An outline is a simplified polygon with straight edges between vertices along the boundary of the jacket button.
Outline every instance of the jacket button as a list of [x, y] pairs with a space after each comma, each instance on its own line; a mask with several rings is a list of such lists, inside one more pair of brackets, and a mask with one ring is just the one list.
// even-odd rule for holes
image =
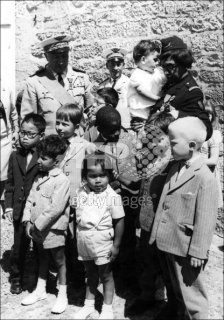
[[21, 187], [21, 191], [24, 191], [24, 187]]
[[66, 172], [66, 176], [69, 176], [69, 172]]
[[22, 201], [22, 197], [19, 197], [19, 201], [21, 202]]
[[33, 204], [34, 208], [36, 205], [35, 201]]

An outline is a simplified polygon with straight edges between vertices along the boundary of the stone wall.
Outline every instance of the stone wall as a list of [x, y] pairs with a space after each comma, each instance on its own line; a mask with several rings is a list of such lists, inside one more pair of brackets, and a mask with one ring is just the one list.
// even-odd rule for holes
[[38, 66], [44, 65], [46, 61], [42, 52], [36, 45], [39, 41], [62, 32], [72, 35], [74, 39], [71, 43], [71, 61], [73, 65], [86, 71], [89, 75], [94, 87], [108, 76], [103, 54], [105, 49], [116, 46], [125, 48], [130, 52], [127, 56], [125, 73], [129, 76], [134, 66], [132, 58], [132, 48], [141, 39], [158, 39], [175, 34], [185, 40], [192, 49], [196, 61], [193, 66], [193, 74], [210, 102], [217, 108], [222, 128], [224, 123], [223, 98], [223, 5], [222, 0], [169, 1], [160, 0], [154, 1], [62, 1], [48, 1], [16, 1], [16, 66], [17, 92], [21, 89], [24, 81], [28, 75], [34, 73]]
[[132, 53], [133, 46], [141, 39], [148, 38], [159, 38], [175, 34], [184, 39], [192, 48], [196, 61], [193, 67], [194, 74], [207, 96], [211, 98], [211, 102], [217, 106], [223, 105], [222, 89], [223, 83], [223, 7], [222, 0], [212, 1], [204, 1], [200, 0], [188, 1], [98, 1], [16, 1], [16, 38], [17, 88], [20, 89], [25, 78], [36, 70], [37, 65], [46, 63], [43, 54], [34, 44], [39, 41], [57, 33], [65, 32], [75, 37], [72, 43], [71, 58], [73, 65], [86, 71], [90, 76], [92, 82], [95, 86], [107, 76], [103, 54], [105, 49], [115, 46], [121, 46], [129, 50], [125, 71], [128, 75], [133, 68]]

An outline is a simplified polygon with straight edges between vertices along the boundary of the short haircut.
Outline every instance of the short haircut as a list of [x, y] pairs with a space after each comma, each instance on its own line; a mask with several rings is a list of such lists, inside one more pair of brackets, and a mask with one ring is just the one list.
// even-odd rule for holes
[[161, 63], [163, 63], [163, 61], [165, 61], [169, 58], [171, 58], [178, 64], [188, 69], [189, 67], [190, 69], [192, 65], [195, 60], [194, 59], [191, 50], [187, 49], [177, 49], [175, 50], [171, 50], [166, 52], [160, 56]]
[[91, 155], [87, 155], [83, 161], [82, 166], [82, 173], [81, 171], [82, 180], [85, 180], [87, 177], [88, 171], [91, 166], [96, 166], [99, 164], [101, 167], [103, 172], [108, 176], [109, 180], [109, 182], [111, 182], [113, 178], [113, 171], [111, 158], [108, 155], [101, 151], [94, 151], [96, 152], [89, 154]]
[[34, 113], [30, 113], [26, 115], [25, 115], [23, 119], [22, 118], [21, 127], [25, 122], [27, 123], [32, 122], [35, 127], [37, 128], [39, 133], [43, 133], [45, 131], [46, 127], [46, 123], [45, 119], [41, 115]]
[[54, 134], [47, 136], [37, 144], [37, 149], [38, 153], [42, 154], [45, 156], [47, 156], [53, 159], [56, 159], [58, 155], [62, 155], [66, 150], [68, 146], [65, 139], [60, 138], [58, 135]]
[[199, 149], [202, 145], [205, 142], [207, 133], [206, 128], [204, 124], [199, 118], [195, 117], [189, 117], [191, 116], [187, 117], [179, 118], [171, 123], [168, 128], [168, 132], [171, 132], [178, 133], [185, 139], [189, 142], [191, 141], [195, 141], [197, 145], [197, 149]]
[[133, 52], [133, 58], [135, 63], [141, 62], [140, 61], [143, 56], [147, 56], [152, 52], [157, 51], [159, 54], [161, 50], [161, 47], [159, 43], [160, 42], [154, 41], [146, 40], [142, 40], [134, 47]]
[[159, 128], [160, 129], [167, 135], [168, 133], [168, 126], [169, 126], [171, 122], [175, 121], [175, 120], [174, 116], [171, 113], [164, 111], [161, 112], [157, 114], [157, 112], [154, 117], [153, 115], [148, 123], [148, 125], [154, 125], [154, 126]]
[[111, 105], [115, 108], [116, 108], [119, 100], [119, 96], [117, 92], [114, 88], [106, 87], [104, 88], [98, 89], [96, 93], [101, 97], [103, 98], [106, 104]]
[[77, 105], [79, 104], [67, 103], [59, 107], [59, 108], [56, 113], [56, 118], [59, 119], [72, 122], [75, 127], [78, 123], [79, 125], [82, 118], [83, 114], [83, 113], [82, 109]]
[[112, 128], [110, 127], [114, 125], [115, 122], [117, 127], [121, 127], [121, 118], [120, 114], [114, 107], [110, 106], [105, 106], [98, 110], [96, 114], [96, 126], [100, 128]]

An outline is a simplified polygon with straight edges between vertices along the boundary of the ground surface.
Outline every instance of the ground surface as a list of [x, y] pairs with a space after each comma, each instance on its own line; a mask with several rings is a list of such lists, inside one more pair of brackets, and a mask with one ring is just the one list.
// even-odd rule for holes
[[[9, 256], [12, 243], [12, 238], [13, 232], [12, 225], [8, 224], [5, 220], [1, 220], [1, 319], [72, 319], [75, 312], [79, 309], [82, 304], [84, 295], [84, 288], [78, 290], [73, 287], [69, 287], [68, 290], [69, 305], [66, 311], [60, 315], [53, 315], [50, 311], [56, 298], [54, 293], [49, 293], [47, 300], [39, 302], [34, 305], [25, 307], [21, 305], [21, 301], [28, 291], [27, 290], [18, 295], [12, 295], [9, 290], [10, 286], [8, 281], [9, 273]], [[209, 319], [215, 319], [219, 320], [223, 319], [223, 238], [215, 235], [212, 244], [210, 254], [210, 259], [206, 267], [206, 284], [208, 291], [210, 302]], [[116, 279], [116, 293], [113, 305], [115, 315], [115, 319], [149, 320], [153, 320], [153, 316], [162, 308], [162, 304], [160, 303], [152, 310], [147, 311], [144, 316], [138, 317], [125, 317], [126, 312], [126, 308], [138, 294], [138, 292], [122, 287], [120, 279]], [[31, 289], [34, 284], [34, 279], [31, 275], [30, 270], [34, 268], [31, 251], [30, 257], [27, 262], [27, 269], [25, 282]], [[99, 293], [99, 305], [102, 300], [102, 296]], [[99, 291], [103, 290], [100, 286]]]

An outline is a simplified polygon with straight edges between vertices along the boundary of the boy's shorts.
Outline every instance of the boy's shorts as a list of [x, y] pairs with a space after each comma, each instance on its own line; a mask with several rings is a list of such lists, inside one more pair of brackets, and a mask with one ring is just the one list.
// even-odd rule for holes
[[46, 249], [51, 249], [62, 246], [65, 246], [66, 231], [62, 230], [50, 230], [48, 234], [44, 240], [43, 244], [43, 248]]
[[113, 228], [105, 230], [99, 231], [95, 229], [89, 230], [83, 230], [77, 227], [77, 239], [78, 255], [79, 253], [78, 260], [85, 261], [94, 260], [96, 265], [101, 265], [109, 263], [110, 259], [109, 254], [113, 244], [114, 231]]

